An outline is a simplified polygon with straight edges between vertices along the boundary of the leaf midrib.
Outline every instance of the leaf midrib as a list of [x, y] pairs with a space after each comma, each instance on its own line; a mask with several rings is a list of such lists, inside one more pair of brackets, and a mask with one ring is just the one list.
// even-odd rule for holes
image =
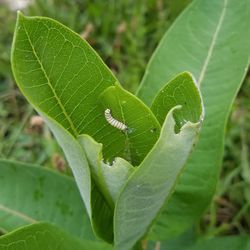
[[32, 43], [29, 35], [26, 29], [25, 24], [23, 24], [24, 30], [27, 37], [30, 45], [35, 56], [38, 62], [45, 77], [47, 81], [48, 86], [49, 86], [53, 93], [59, 105], [62, 110], [62, 111], [70, 125], [71, 128], [74, 134], [75, 137], [76, 135], [77, 137], [78, 133], [73, 123], [64, 107], [61, 101], [52, 85], [45, 69], [40, 59], [37, 54], [35, 49]]
[[25, 221], [30, 223], [34, 223], [38, 222], [38, 221], [34, 219], [29, 216], [27, 216], [27, 215], [20, 212], [12, 209], [1, 204], [0, 205], [0, 211], [3, 211], [19, 218], [20, 218]]
[[[125, 143], [124, 145], [125, 153], [126, 151], [125, 155], [126, 159], [128, 157], [127, 161], [128, 160], [131, 161], [131, 153], [130, 149], [131, 145], [128, 135], [129, 134], [125, 132], [125, 138], [126, 138], [124, 142]], [[120, 101], [120, 99], [118, 99], [118, 101], [119, 107], [121, 111], [122, 121], [125, 125], [126, 123], [124, 113], [124, 111]]]
[[224, 21], [226, 10], [226, 8], [228, 4], [228, 0], [224, 0], [223, 7], [220, 17], [218, 21], [218, 24], [212, 37], [211, 43], [209, 47], [207, 55], [205, 59], [202, 67], [201, 70], [200, 74], [198, 78], [198, 85], [200, 88], [201, 83], [203, 80], [208, 67], [208, 65], [212, 56], [216, 43], [218, 36], [222, 26], [223, 21]]

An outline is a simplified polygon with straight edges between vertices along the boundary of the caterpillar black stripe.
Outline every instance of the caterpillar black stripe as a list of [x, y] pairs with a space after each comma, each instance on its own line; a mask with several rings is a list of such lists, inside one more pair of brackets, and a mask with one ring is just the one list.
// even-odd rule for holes
[[105, 118], [110, 125], [118, 129], [123, 131], [127, 131], [128, 129], [128, 127], [123, 123], [119, 121], [112, 117], [111, 111], [110, 109], [106, 109], [104, 113]]

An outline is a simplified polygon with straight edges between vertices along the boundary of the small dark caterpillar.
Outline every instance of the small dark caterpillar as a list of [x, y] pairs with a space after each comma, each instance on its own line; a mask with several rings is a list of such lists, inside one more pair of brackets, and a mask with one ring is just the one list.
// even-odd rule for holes
[[112, 117], [111, 111], [110, 109], [106, 109], [104, 113], [105, 118], [110, 125], [118, 129], [123, 131], [127, 131], [128, 129], [128, 127], [123, 123], [119, 121]]

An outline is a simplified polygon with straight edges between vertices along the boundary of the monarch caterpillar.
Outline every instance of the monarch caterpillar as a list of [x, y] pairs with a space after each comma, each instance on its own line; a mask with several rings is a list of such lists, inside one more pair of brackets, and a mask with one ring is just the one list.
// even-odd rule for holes
[[110, 125], [118, 129], [123, 131], [127, 131], [128, 129], [128, 127], [123, 123], [119, 121], [112, 117], [111, 111], [110, 109], [106, 109], [104, 113], [105, 118]]

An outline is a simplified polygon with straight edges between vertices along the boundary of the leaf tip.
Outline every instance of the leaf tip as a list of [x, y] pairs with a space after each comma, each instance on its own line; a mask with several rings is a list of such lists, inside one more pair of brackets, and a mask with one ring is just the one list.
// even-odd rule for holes
[[197, 122], [197, 123], [201, 123], [202, 124], [204, 120], [205, 114], [205, 109], [203, 100], [202, 95], [200, 88], [198, 84], [198, 82], [195, 77], [192, 73], [188, 71], [185, 71], [181, 74], [184, 75], [185, 75], [189, 77], [194, 83], [198, 92], [200, 97], [201, 111], [199, 119]]
[[31, 18], [31, 17], [24, 15], [22, 11], [18, 10], [17, 13], [17, 23], [16, 21], [17, 25], [21, 25], [19, 24], [21, 23]]
[[192, 78], [192, 80], [196, 85], [197, 87], [198, 85], [197, 81], [194, 75], [189, 71], [185, 71], [181, 73], [181, 75], [189, 77], [191, 80]]
[[17, 20], [19, 20], [25, 18], [24, 14], [19, 10], [17, 12]]

